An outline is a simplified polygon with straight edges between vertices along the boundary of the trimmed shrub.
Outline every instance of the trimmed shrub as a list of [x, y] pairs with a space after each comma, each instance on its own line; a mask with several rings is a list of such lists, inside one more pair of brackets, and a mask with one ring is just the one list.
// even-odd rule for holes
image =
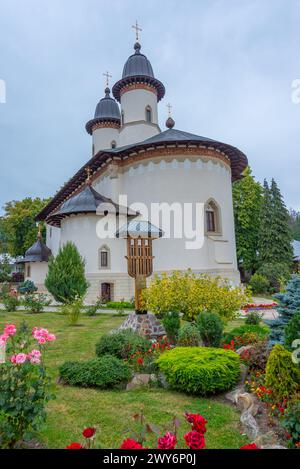
[[169, 275], [165, 273], [160, 276], [156, 275], [148, 288], [144, 290], [142, 296], [145, 310], [151, 310], [154, 314], [162, 315], [170, 311], [176, 311], [183, 314], [184, 319], [190, 321], [194, 321], [199, 313], [206, 311], [212, 311], [220, 316], [225, 321], [231, 320], [241, 308], [243, 304], [247, 303], [250, 296], [239, 287], [233, 287], [229, 281], [220, 277], [213, 277], [206, 275], [197, 275], [189, 271], [185, 272], [180, 272], [176, 271]]
[[262, 313], [261, 313], [257, 311], [249, 311], [247, 314], [245, 321], [245, 324], [250, 325], [259, 325], [260, 322], [262, 318]]
[[268, 291], [270, 287], [270, 283], [268, 279], [265, 276], [258, 273], [254, 273], [256, 274], [253, 274], [250, 280], [249, 285], [250, 286], [253, 293], [254, 294], [260, 294], [268, 292]]
[[54, 258], [50, 258], [48, 272], [45, 281], [45, 285], [49, 292], [52, 294], [56, 301], [63, 303], [69, 303], [75, 300], [79, 297], [83, 298], [87, 292], [88, 284], [85, 277], [85, 265], [84, 260], [80, 255], [75, 245], [71, 242], [67, 242], [59, 251], [58, 255]]
[[196, 321], [196, 325], [200, 334], [202, 341], [205, 346], [212, 347], [219, 347], [221, 342], [224, 326], [222, 321], [218, 315], [213, 313], [204, 312], [200, 313]]
[[41, 294], [26, 294], [22, 301], [22, 304], [26, 310], [30, 311], [32, 313], [39, 313], [43, 312], [45, 307], [50, 305], [51, 301], [48, 299], [47, 295]]
[[15, 312], [20, 303], [17, 295], [11, 294], [10, 292], [10, 294], [4, 297], [3, 296], [2, 302], [6, 311], [9, 312]]
[[258, 341], [259, 340], [263, 339], [268, 336], [269, 330], [267, 327], [265, 327], [258, 325], [254, 325], [246, 324], [239, 327], [232, 329], [231, 331], [224, 334], [223, 341], [225, 343], [230, 343], [230, 341], [237, 337], [242, 336], [246, 334], [251, 334], [253, 338], [256, 336]]
[[297, 339], [300, 339], [300, 312], [299, 312], [290, 319], [284, 330], [284, 334], [285, 346], [288, 350], [292, 351], [294, 350], [292, 346], [293, 341]]
[[257, 273], [267, 278], [270, 285], [269, 290], [273, 293], [280, 291], [281, 286], [285, 284], [289, 280], [291, 273], [288, 265], [284, 263], [278, 263], [274, 264], [266, 263], [258, 269]]
[[38, 290], [38, 289], [34, 283], [35, 282], [29, 281], [31, 280], [27, 280], [23, 282], [18, 286], [18, 292], [22, 294], [32, 294]]
[[75, 386], [88, 387], [98, 387], [102, 389], [115, 388], [121, 388], [129, 381], [132, 375], [129, 365], [115, 357], [108, 355], [107, 355], [82, 362], [66, 362], [60, 366], [59, 371], [60, 377], [63, 383]]
[[96, 355], [99, 357], [106, 354], [112, 355], [118, 358], [123, 359], [128, 359], [132, 355], [138, 352], [144, 353], [149, 350], [151, 346], [151, 342], [145, 338], [139, 335], [130, 329], [125, 330], [117, 331], [110, 334], [103, 335], [99, 340], [96, 345]]
[[203, 395], [214, 394], [231, 389], [236, 383], [240, 375], [240, 358], [235, 352], [218, 348], [200, 347], [177, 347], [177, 348], [167, 351], [160, 356], [157, 362], [161, 371], [165, 376], [167, 381], [173, 389], [187, 393]]
[[300, 380], [300, 371], [297, 365], [293, 363], [291, 353], [281, 345], [277, 344], [273, 348], [270, 354], [267, 364], [266, 369], [265, 384], [267, 388], [271, 389], [276, 402], [278, 403], [282, 403], [284, 399], [289, 399], [299, 390]]
[[178, 333], [178, 336], [177, 345], [181, 347], [190, 347], [199, 346], [201, 343], [201, 339], [200, 334], [197, 328], [194, 324], [188, 324], [190, 323], [183, 325], [180, 329]]
[[284, 412], [282, 424], [287, 433], [291, 436], [288, 441], [288, 446], [291, 448], [295, 448], [295, 446], [300, 440], [300, 399], [290, 402], [285, 412]]
[[162, 323], [165, 329], [168, 338], [171, 343], [176, 344], [180, 327], [180, 320], [179, 313], [177, 312], [167, 312], [169, 313], [165, 313], [162, 319]]

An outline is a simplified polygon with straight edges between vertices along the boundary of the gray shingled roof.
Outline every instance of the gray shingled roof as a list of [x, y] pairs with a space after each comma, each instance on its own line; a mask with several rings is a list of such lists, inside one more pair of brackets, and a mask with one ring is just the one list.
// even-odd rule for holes
[[49, 259], [52, 254], [50, 249], [48, 248], [44, 242], [41, 237], [25, 252], [25, 256], [22, 258], [18, 258], [17, 261], [18, 263], [35, 262], [48, 262]]
[[152, 238], [158, 238], [163, 236], [163, 233], [161, 229], [152, 224], [148, 221], [140, 220], [133, 220], [121, 227], [116, 233], [116, 237], [121, 238], [125, 238], [129, 237], [135, 238], [139, 237], [143, 238], [147, 237]]
[[150, 62], [145, 55], [140, 53], [141, 46], [137, 42], [134, 47], [136, 52], [128, 58], [124, 66], [123, 71], [122, 78], [134, 76], [141, 76], [139, 75], [148, 76], [154, 78], [153, 70]]
[[120, 111], [119, 107], [117, 103], [110, 95], [110, 89], [107, 87], [105, 90], [105, 96], [99, 102], [96, 107], [94, 118], [89, 121], [86, 125], [86, 129], [89, 134], [92, 134], [92, 129], [94, 125], [100, 122], [115, 122], [120, 124], [121, 118]]

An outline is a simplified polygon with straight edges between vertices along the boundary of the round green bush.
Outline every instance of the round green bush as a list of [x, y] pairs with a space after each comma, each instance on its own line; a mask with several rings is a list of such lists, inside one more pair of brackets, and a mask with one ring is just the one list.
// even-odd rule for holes
[[219, 348], [199, 347], [178, 347], [163, 353], [159, 358], [157, 362], [161, 371], [165, 376], [167, 381], [173, 389], [187, 393], [203, 395], [219, 393], [230, 389], [235, 385], [239, 378], [240, 374], [240, 358], [235, 352]]
[[102, 389], [111, 388], [121, 388], [130, 380], [132, 373], [128, 364], [117, 358], [109, 355], [105, 355], [101, 357], [82, 362], [65, 362], [59, 369], [60, 378], [64, 384], [86, 387], [98, 387]]
[[199, 346], [201, 343], [201, 339], [200, 334], [197, 328], [194, 324], [188, 324], [190, 323], [183, 325], [180, 329], [178, 333], [178, 336], [177, 345], [183, 347], [188, 347]]
[[252, 290], [253, 294], [259, 294], [266, 293], [270, 287], [270, 283], [267, 277], [258, 273], [254, 273], [256, 274], [253, 274], [250, 280], [249, 284]]
[[177, 342], [178, 334], [180, 327], [180, 317], [178, 312], [174, 312], [169, 312], [164, 314], [162, 319], [162, 323], [165, 329], [168, 338], [170, 342], [175, 344]]
[[268, 327], [264, 327], [259, 325], [247, 324], [245, 324], [241, 326], [233, 329], [229, 332], [225, 333], [223, 337], [223, 341], [224, 343], [228, 343], [236, 337], [245, 335], [246, 334], [251, 334], [256, 335], [259, 340], [263, 339], [267, 337], [269, 333], [269, 331]]
[[221, 342], [224, 326], [222, 321], [218, 315], [213, 313], [205, 312], [201, 312], [197, 318], [196, 323], [199, 332], [204, 345], [214, 347], [219, 347]]
[[101, 356], [107, 354], [112, 355], [118, 358], [122, 359], [126, 359], [137, 352], [141, 352], [143, 353], [150, 349], [151, 345], [151, 342], [145, 338], [140, 336], [136, 333], [129, 329], [124, 329], [126, 330], [117, 331], [110, 334], [103, 335], [99, 340], [96, 345], [96, 355]]

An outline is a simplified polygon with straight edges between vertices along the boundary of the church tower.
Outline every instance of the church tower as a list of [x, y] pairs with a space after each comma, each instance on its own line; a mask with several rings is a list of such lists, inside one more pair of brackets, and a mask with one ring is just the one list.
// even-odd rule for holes
[[115, 148], [119, 146], [119, 134], [121, 119], [119, 107], [117, 103], [110, 95], [110, 89], [108, 86], [108, 78], [111, 76], [108, 73], [104, 74], [107, 78], [107, 85], [105, 89], [105, 96], [99, 102], [96, 107], [94, 118], [89, 121], [86, 125], [86, 130], [93, 138], [93, 156], [101, 150]]
[[121, 118], [120, 141], [121, 146], [130, 144], [147, 139], [161, 132], [158, 123], [158, 114], [157, 103], [164, 97], [165, 91], [164, 85], [160, 81], [155, 78], [151, 64], [145, 55], [141, 53], [141, 46], [139, 42], [139, 34], [140, 29], [137, 24], [133, 27], [136, 31], [136, 42], [134, 46], [135, 53], [130, 56], [124, 65], [122, 77], [113, 87], [112, 92], [114, 97], [121, 105]]

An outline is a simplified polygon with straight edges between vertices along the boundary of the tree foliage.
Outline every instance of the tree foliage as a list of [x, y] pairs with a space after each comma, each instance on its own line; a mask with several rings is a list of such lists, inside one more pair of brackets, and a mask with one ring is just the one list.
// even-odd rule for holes
[[290, 209], [290, 226], [292, 233], [294, 239], [300, 241], [300, 212]]
[[48, 273], [45, 280], [45, 285], [49, 292], [52, 294], [56, 301], [63, 303], [70, 303], [78, 298], [83, 298], [87, 292], [88, 284], [85, 277], [85, 264], [84, 260], [80, 255], [75, 245], [71, 242], [67, 242], [59, 251], [58, 255], [54, 258], [50, 259], [49, 264]]
[[[23, 256], [26, 250], [36, 241], [37, 231], [35, 219], [36, 215], [44, 208], [50, 199], [30, 198], [29, 197], [22, 200], [8, 202], [4, 207], [4, 215], [0, 220], [0, 250], [9, 254], [14, 257]], [[45, 227], [43, 226], [42, 233], [45, 238]]]
[[292, 235], [289, 223], [289, 214], [280, 191], [276, 182], [272, 179], [270, 188], [266, 180], [264, 183], [264, 194], [261, 212], [260, 224], [259, 247], [259, 256], [260, 266], [266, 263], [271, 264], [281, 264], [291, 265], [293, 254], [291, 243], [292, 241]]
[[236, 236], [238, 264], [243, 267], [246, 271], [253, 271], [257, 265], [257, 252], [260, 224], [260, 217], [262, 201], [262, 188], [260, 184], [256, 182], [249, 167], [244, 172], [242, 179], [234, 183], [233, 188], [233, 200]]

